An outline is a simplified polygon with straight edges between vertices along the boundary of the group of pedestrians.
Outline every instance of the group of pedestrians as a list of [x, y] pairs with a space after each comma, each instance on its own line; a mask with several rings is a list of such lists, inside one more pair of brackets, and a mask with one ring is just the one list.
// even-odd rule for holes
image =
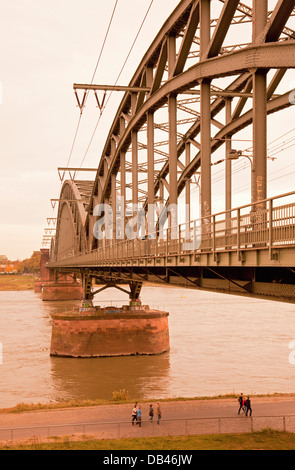
[[252, 409], [250, 397], [245, 398], [242, 392], [238, 400], [240, 406], [239, 407], [238, 414], [240, 415], [242, 410], [242, 414], [244, 414], [248, 417], [249, 412], [250, 414], [250, 418], [252, 415]]
[[[132, 426], [137, 425], [141, 428], [142, 419], [142, 415], [141, 406], [138, 405], [136, 402], [132, 411]], [[162, 417], [162, 413], [161, 408], [159, 403], [157, 403], [156, 411], [157, 421], [157, 425], [159, 425]], [[154, 409], [152, 404], [150, 404], [149, 413], [149, 420], [152, 424], [154, 421], [154, 413], [155, 415]]]

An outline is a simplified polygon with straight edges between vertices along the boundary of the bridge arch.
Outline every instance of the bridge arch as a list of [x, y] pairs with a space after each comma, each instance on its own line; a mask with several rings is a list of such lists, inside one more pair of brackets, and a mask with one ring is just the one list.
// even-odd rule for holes
[[60, 195], [56, 228], [56, 237], [51, 248], [51, 255], [53, 259], [58, 260], [69, 257], [79, 255], [86, 252], [88, 248], [87, 241], [86, 225], [85, 224], [87, 216], [93, 181], [80, 181], [68, 180], [63, 183]]
[[[250, 8], [235, 0], [225, 1], [218, 20], [211, 20], [211, 24], [206, 23], [209, 1], [203, 0], [182, 0], [167, 20], [144, 56], [130, 83], [129, 87], [147, 87], [150, 91], [126, 92], [117, 111], [103, 150], [94, 184], [86, 222], [90, 249], [96, 249], [99, 244], [91, 233], [96, 219], [93, 212], [96, 205], [108, 203], [114, 206], [117, 196], [124, 197], [126, 208], [132, 203], [141, 203], [145, 207], [162, 198], [166, 191], [166, 203], [176, 204], [179, 196], [184, 190], [189, 191], [189, 181], [197, 170], [201, 168], [201, 199], [211, 208], [210, 194], [211, 178], [211, 157], [218, 148], [243, 128], [253, 125], [254, 134], [261, 130], [261, 136], [266, 131], [267, 115], [291, 106], [288, 93], [281, 96], [274, 95], [288, 69], [295, 67], [295, 32], [286, 26], [295, 6], [295, 1], [279, 0], [273, 12], [265, 10], [266, 2], [253, 2], [254, 8]], [[252, 36], [247, 44], [228, 47], [225, 43], [225, 38], [231, 27], [239, 22], [243, 23], [242, 14], [245, 21], [253, 22]], [[265, 167], [266, 153], [266, 139], [259, 137], [254, 142], [254, 153], [260, 167]], [[221, 122], [218, 116], [235, 97], [239, 99], [228, 122]], [[222, 88], [212, 85], [214, 81], [226, 77], [227, 85]], [[242, 112], [251, 99], [254, 103], [251, 111]], [[157, 121], [160, 113], [164, 115], [165, 123]], [[168, 134], [168, 140], [162, 141], [159, 135]], [[216, 134], [212, 133], [212, 125], [218, 128]], [[177, 116], [186, 112], [186, 120]], [[266, 182], [262, 199], [266, 198]], [[179, 129], [186, 124], [185, 133]], [[263, 159], [257, 156], [264, 152]]]
[[[164, 24], [142, 59], [129, 85], [133, 90], [125, 93], [116, 113], [103, 150], [94, 182], [89, 182], [87, 203], [82, 203], [78, 180], [66, 182], [62, 188], [54, 253], [55, 257], [67, 257], [96, 249], [104, 244], [92, 234], [97, 219], [95, 207], [100, 204], [110, 204], [115, 215], [117, 198], [123, 198], [124, 220], [131, 204], [141, 204], [145, 210], [158, 199], [166, 204], [177, 204], [179, 196], [185, 191], [187, 204], [191, 205], [191, 178], [200, 170], [202, 213], [205, 203], [211, 214], [211, 174], [212, 158], [215, 152], [241, 130], [253, 125], [253, 169], [252, 187], [255, 202], [266, 199], [267, 190], [266, 171], [266, 138], [267, 116], [290, 106], [289, 92], [282, 95], [275, 94], [289, 69], [295, 68], [295, 32], [288, 25], [289, 18], [294, 15], [295, 0], [277, 0], [274, 10], [268, 13], [266, 0], [253, 0], [253, 9], [236, 0], [182, 0]], [[228, 44], [226, 39], [232, 28], [242, 28], [244, 23], [252, 24], [248, 32], [247, 42], [243, 44]], [[221, 5], [219, 18], [210, 17], [210, 5]], [[226, 160], [226, 180], [231, 181], [231, 162]], [[258, 178], [263, 181], [263, 194], [258, 196], [256, 184]], [[229, 184], [225, 202], [226, 210], [230, 208], [231, 189]], [[227, 159], [231, 147], [227, 145], [225, 151]]]

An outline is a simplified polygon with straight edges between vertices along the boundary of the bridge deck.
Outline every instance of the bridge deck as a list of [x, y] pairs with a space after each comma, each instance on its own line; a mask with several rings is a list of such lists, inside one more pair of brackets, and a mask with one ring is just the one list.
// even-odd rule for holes
[[174, 229], [161, 230], [154, 236], [150, 235], [144, 239], [139, 238], [119, 240], [113, 244], [113, 240], [100, 240], [100, 247], [93, 251], [77, 254], [73, 256], [72, 252], [63, 253], [51, 261], [49, 268], [64, 267], [125, 266], [244, 266], [278, 266], [291, 267], [295, 265], [295, 203], [281, 204], [274, 205], [283, 198], [295, 197], [293, 192], [267, 200], [263, 204], [265, 208], [261, 209], [261, 203], [251, 206], [244, 206], [228, 212], [217, 214], [201, 220], [179, 225]]

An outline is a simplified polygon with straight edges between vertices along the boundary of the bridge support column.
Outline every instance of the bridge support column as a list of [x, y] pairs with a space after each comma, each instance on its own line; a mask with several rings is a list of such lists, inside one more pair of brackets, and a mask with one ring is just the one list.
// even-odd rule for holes
[[49, 269], [45, 266], [50, 260], [50, 250], [46, 249], [41, 249], [40, 268], [40, 279], [34, 282], [34, 293], [41, 293], [41, 297], [43, 301], [56, 301], [75, 300], [79, 300], [83, 298], [82, 293], [83, 292], [81, 284], [76, 279], [75, 275], [69, 274], [69, 275], [61, 273]]
[[[115, 356], [148, 355], [162, 354], [170, 349], [169, 339], [168, 312], [155, 310], [141, 304], [140, 297], [142, 282], [130, 281], [130, 292], [121, 287], [111, 283], [90, 294], [89, 284], [87, 290], [84, 282], [84, 298], [81, 308], [70, 312], [52, 315], [52, 333], [50, 354], [53, 356], [82, 358]], [[129, 305], [125, 305], [120, 308], [111, 306], [102, 308], [94, 305], [92, 301], [94, 295], [110, 287], [115, 287], [129, 295], [130, 301]]]
[[68, 279], [62, 280], [60, 279], [56, 281], [46, 283], [46, 284], [42, 285], [42, 301], [57, 301], [78, 300], [82, 300], [83, 296], [83, 289], [81, 283], [74, 279]]
[[41, 293], [42, 291], [42, 286], [48, 283], [50, 283], [54, 280], [54, 276], [53, 272], [46, 267], [46, 265], [50, 260], [50, 250], [48, 249], [41, 249], [40, 251], [41, 255], [40, 260], [40, 278], [34, 282], [34, 292], [37, 293]]

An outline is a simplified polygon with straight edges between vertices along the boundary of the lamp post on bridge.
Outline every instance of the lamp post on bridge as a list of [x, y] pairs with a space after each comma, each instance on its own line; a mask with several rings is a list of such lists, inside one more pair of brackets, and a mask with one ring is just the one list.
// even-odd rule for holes
[[[229, 153], [227, 157], [227, 158], [220, 160], [212, 164], [212, 166], [214, 166], [227, 161], [230, 160], [230, 161], [237, 160], [243, 157], [248, 159], [250, 163], [251, 169], [251, 179], [253, 182], [254, 168], [253, 161], [251, 157], [248, 155], [242, 154], [244, 153], [240, 150], [231, 149]], [[252, 203], [256, 202], [253, 200], [253, 194], [251, 191], [251, 203]]]
[[[252, 207], [251, 212], [252, 214], [257, 211], [257, 206], [255, 203], [259, 202], [254, 198], [253, 190], [252, 190], [255, 179], [255, 170], [252, 156], [244, 154], [242, 150], [237, 150], [233, 149], [231, 150], [230, 150], [228, 155], [227, 158], [218, 161], [212, 164], [212, 166], [217, 165], [223, 162], [237, 160], [241, 158], [246, 158], [249, 160], [251, 168], [251, 205]], [[229, 228], [230, 223], [229, 221], [231, 217], [230, 213], [227, 213], [227, 228]], [[274, 157], [270, 159], [274, 160]]]
[[[251, 184], [252, 186], [255, 180], [254, 178], [255, 174], [255, 171], [252, 157], [248, 155], [242, 154], [244, 153], [240, 150], [236, 150], [232, 149], [229, 153], [228, 157], [226, 157], [230, 160], [237, 160], [240, 158], [246, 158], [249, 160], [251, 167]], [[251, 189], [251, 203], [253, 204], [257, 202], [259, 202], [258, 201], [254, 199], [253, 192]], [[266, 157], [269, 159], [273, 161], [276, 159], [271, 157]]]

